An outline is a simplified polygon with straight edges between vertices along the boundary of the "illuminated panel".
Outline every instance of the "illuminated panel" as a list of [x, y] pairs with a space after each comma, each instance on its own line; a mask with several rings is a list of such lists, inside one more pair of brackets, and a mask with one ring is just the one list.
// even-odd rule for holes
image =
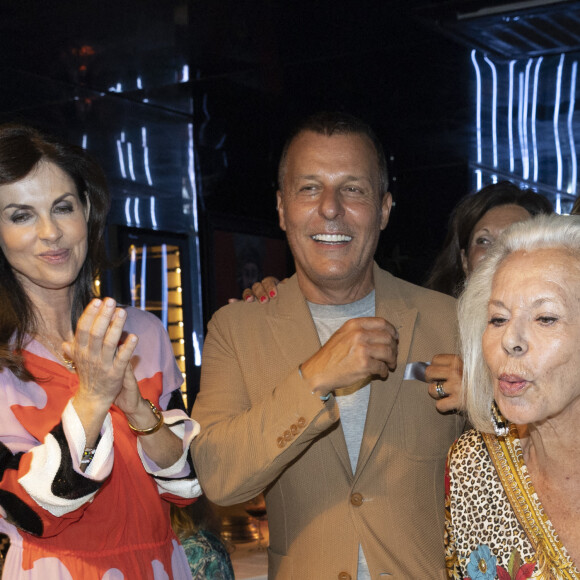
[[509, 64], [509, 77], [508, 100], [508, 134], [509, 154], [510, 172], [514, 173], [514, 163], [515, 165], [514, 156], [513, 131], [513, 95], [514, 73], [514, 69], [515, 61], [511, 60]]
[[539, 172], [538, 152], [537, 143], [537, 131], [536, 127], [537, 115], [537, 98], [539, 79], [539, 72], [543, 57], [539, 57], [536, 63], [534, 70], [532, 105], [531, 124], [532, 138], [533, 156], [534, 164], [533, 181], [537, 183]]
[[572, 65], [570, 88], [570, 98], [568, 115], [567, 120], [571, 165], [571, 174], [569, 184], [567, 190], [570, 194], [576, 195], [577, 183], [577, 161], [575, 145], [575, 139], [573, 129], [573, 117], [575, 106], [576, 78], [577, 78], [577, 61], [574, 61]]
[[562, 178], [563, 170], [562, 166], [563, 164], [558, 123], [559, 125], [559, 115], [561, 100], [561, 93], [562, 73], [564, 61], [564, 54], [562, 54], [559, 61], [557, 76], [555, 101], [553, 123], [555, 147], [556, 147], [557, 163], [557, 184], [556, 186], [558, 190], [562, 190]]
[[141, 273], [140, 296], [140, 306], [139, 306], [141, 310], [146, 310], [146, 291], [147, 257], [147, 246], [145, 243], [142, 247], [141, 264]]
[[497, 71], [493, 62], [485, 55], [485, 60], [488, 64], [492, 73], [492, 135], [493, 157], [493, 163], [494, 169], [498, 167], [497, 138]]

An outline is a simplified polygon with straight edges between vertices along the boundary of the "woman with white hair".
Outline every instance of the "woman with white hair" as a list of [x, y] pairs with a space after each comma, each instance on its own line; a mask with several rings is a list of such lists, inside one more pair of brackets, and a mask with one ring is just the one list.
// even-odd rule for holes
[[459, 304], [459, 316], [464, 364], [463, 387], [464, 403], [474, 428], [463, 435], [450, 450], [447, 487], [446, 558], [449, 578], [478, 580], [542, 578], [547, 579], [580, 578], [580, 366], [580, 216], [537, 216], [512, 226], [500, 238], [472, 276]]

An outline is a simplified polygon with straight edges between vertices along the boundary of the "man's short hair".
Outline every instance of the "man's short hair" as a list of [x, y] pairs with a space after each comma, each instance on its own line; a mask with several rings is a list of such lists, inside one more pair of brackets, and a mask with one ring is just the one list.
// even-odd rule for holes
[[278, 185], [281, 191], [286, 171], [288, 149], [296, 137], [304, 132], [309, 131], [322, 135], [330, 137], [334, 135], [363, 135], [369, 138], [376, 152], [379, 174], [380, 198], [388, 191], [389, 182], [386, 157], [381, 143], [373, 130], [367, 123], [356, 117], [346, 113], [323, 111], [308, 117], [296, 126], [287, 139], [282, 150], [278, 173]]

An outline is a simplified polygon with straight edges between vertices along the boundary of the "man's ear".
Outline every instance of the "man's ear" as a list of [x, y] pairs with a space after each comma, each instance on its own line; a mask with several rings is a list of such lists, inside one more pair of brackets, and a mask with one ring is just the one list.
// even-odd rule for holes
[[388, 223], [392, 206], [392, 196], [390, 192], [386, 192], [383, 196], [381, 203], [381, 214], [380, 229], [381, 231], [385, 229]]
[[277, 209], [279, 218], [279, 222], [280, 228], [284, 231], [286, 231], [285, 219], [283, 203], [282, 197], [282, 193], [279, 189], [276, 194], [277, 198]]

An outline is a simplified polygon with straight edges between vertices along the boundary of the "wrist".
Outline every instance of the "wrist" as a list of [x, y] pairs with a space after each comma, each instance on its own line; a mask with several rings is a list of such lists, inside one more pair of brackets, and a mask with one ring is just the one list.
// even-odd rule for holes
[[[312, 387], [310, 384], [311, 388], [311, 394], [319, 397], [322, 401], [326, 402], [330, 397], [331, 393], [332, 392], [316, 386]], [[303, 370], [303, 366], [301, 363], [298, 368], [298, 372], [300, 376], [304, 381], [308, 381], [308, 378], [304, 376]]]
[[141, 399], [138, 412], [127, 414], [126, 415], [130, 429], [137, 435], [147, 435], [155, 433], [163, 426], [164, 422], [163, 414], [161, 412], [149, 399]]

